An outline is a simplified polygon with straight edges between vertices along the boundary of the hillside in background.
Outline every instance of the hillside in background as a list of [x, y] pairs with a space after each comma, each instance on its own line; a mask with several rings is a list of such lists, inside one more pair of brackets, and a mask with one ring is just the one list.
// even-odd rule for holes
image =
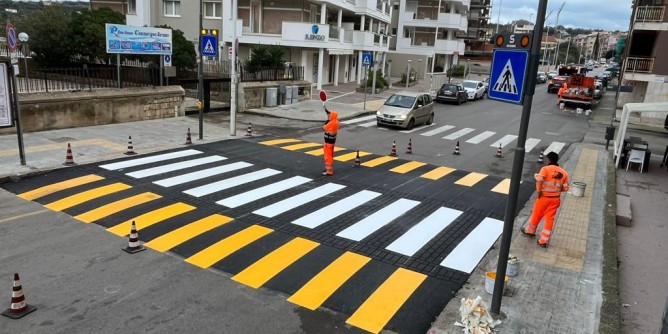
[[[8, 19], [12, 22], [19, 21], [19, 19], [28, 16], [33, 12], [41, 10], [45, 5], [40, 1], [20, 1], [0, 0], [0, 22], [6, 23]], [[72, 11], [76, 11], [90, 8], [90, 2], [62, 1], [52, 2], [51, 5], [59, 5]], [[12, 13], [5, 10], [7, 9], [13, 9], [17, 11], [17, 13]], [[4, 33], [0, 34], [4, 36]]]

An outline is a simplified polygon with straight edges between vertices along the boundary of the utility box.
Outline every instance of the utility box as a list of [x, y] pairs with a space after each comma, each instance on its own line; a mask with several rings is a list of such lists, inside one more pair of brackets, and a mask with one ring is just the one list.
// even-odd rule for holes
[[278, 88], [276, 87], [270, 87], [266, 89], [266, 99], [265, 103], [267, 107], [272, 107], [277, 106], [277, 102]]
[[279, 84], [278, 89], [278, 103], [279, 105], [283, 105], [286, 104], [286, 86], [283, 84]]
[[299, 91], [299, 87], [297, 86], [292, 86], [292, 102], [293, 104], [299, 102], [298, 95]]
[[285, 105], [292, 104], [293, 88], [295, 86], [286, 86], [285, 89]]

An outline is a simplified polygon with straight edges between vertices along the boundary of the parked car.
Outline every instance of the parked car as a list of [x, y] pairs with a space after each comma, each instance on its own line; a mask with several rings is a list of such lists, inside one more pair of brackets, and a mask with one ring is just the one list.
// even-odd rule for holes
[[600, 99], [605, 91], [605, 89], [601, 80], [597, 80], [595, 86], [594, 95], [594, 99]]
[[537, 72], [536, 83], [538, 84], [542, 83], [546, 83], [547, 81], [547, 74], [544, 72]]
[[471, 80], [463, 80], [462, 85], [467, 92], [469, 101], [470, 100], [475, 100], [483, 98], [485, 93], [485, 90], [483, 82], [479, 81]]
[[547, 92], [550, 93], [556, 93], [560, 89], [563, 84], [567, 82], [567, 77], [558, 76], [553, 79], [550, 79], [548, 82]]
[[447, 83], [443, 84], [437, 93], [435, 99], [436, 102], [456, 102], [458, 105], [467, 101], [468, 96], [466, 90], [459, 84], [455, 84]]
[[432, 124], [434, 118], [433, 107], [434, 103], [430, 94], [426, 93], [409, 92], [403, 91], [394, 94], [388, 98], [383, 106], [376, 112], [377, 126], [390, 126], [404, 128], [408, 130], [412, 129], [415, 125], [424, 123], [428, 125]]
[[549, 79], [553, 79], [558, 76], [559, 76], [559, 72], [554, 70], [553, 71], [549, 71], [547, 74], [547, 78]]
[[490, 78], [488, 77], [484, 79], [483, 82], [485, 90], [485, 93], [488, 93], [489, 88]]

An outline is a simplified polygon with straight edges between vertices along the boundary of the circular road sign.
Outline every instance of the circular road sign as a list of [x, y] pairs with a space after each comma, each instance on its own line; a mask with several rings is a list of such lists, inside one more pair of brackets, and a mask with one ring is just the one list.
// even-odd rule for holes
[[6, 30], [7, 42], [9, 48], [12, 52], [16, 51], [17, 45], [17, 36], [14, 28], [12, 24], [8, 22]]
[[319, 95], [320, 99], [322, 102], [326, 102], [327, 99], [327, 95], [325, 91], [320, 91]]

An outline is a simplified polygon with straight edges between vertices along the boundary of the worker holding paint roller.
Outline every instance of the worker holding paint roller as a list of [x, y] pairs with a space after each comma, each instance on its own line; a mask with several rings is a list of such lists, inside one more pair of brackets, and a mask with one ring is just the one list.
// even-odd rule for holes
[[323, 103], [323, 107], [327, 115], [328, 119], [323, 127], [324, 133], [324, 145], [323, 147], [324, 153], [325, 171], [321, 174], [328, 176], [333, 176], [334, 149], [338, 130], [339, 129], [338, 112], [327, 109], [325, 102], [327, 98], [325, 91], [320, 91], [320, 98]]

